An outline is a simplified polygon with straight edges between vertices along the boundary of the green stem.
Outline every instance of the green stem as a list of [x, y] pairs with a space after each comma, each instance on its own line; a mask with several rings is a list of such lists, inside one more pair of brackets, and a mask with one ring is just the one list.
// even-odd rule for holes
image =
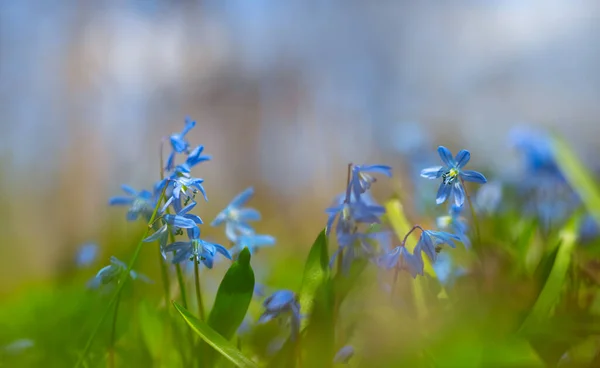
[[115, 359], [114, 355], [115, 351], [114, 350], [116, 334], [117, 319], [118, 311], [120, 303], [121, 298], [119, 293], [115, 306], [115, 310], [113, 316], [111, 331], [110, 341], [109, 346], [109, 358], [108, 365], [110, 368], [114, 368], [115, 366]]
[[477, 244], [481, 244], [481, 239], [479, 225], [478, 219], [469, 193], [466, 188], [464, 180], [461, 177], [461, 183], [464, 189], [465, 193], [469, 206], [471, 215], [474, 225], [476, 233], [477, 243]]
[[199, 260], [195, 258], [194, 263], [195, 285], [195, 289], [197, 301], [198, 305], [199, 317], [201, 321], [205, 321], [205, 313], [202, 296], [200, 284], [199, 271]]
[[75, 366], [77, 368], [81, 366], [90, 348], [104, 321], [108, 316], [114, 305], [116, 304], [122, 290], [129, 278], [130, 273], [141, 251], [144, 241], [147, 237], [153, 223], [157, 215], [161, 203], [164, 199], [167, 185], [165, 186], [159, 198], [146, 228], [136, 247], [133, 255], [126, 270], [120, 280], [119, 280], [117, 288], [108, 304], [108, 305], [87, 341], [83, 351], [78, 360]]

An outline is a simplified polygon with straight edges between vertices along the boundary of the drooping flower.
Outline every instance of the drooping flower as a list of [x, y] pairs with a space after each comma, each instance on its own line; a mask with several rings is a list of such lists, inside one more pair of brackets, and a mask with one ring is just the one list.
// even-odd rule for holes
[[439, 166], [427, 168], [421, 171], [421, 176], [428, 179], [435, 179], [442, 178], [442, 182], [439, 188], [436, 198], [436, 204], [444, 203], [448, 197], [453, 195], [456, 206], [462, 206], [465, 199], [465, 193], [462, 181], [464, 180], [483, 184], [487, 182], [486, 178], [480, 172], [469, 170], [463, 170], [464, 166], [470, 161], [470, 152], [466, 150], [460, 150], [454, 159], [449, 149], [443, 146], [438, 146], [438, 153], [445, 166]]
[[467, 234], [468, 229], [468, 225], [467, 221], [461, 214], [463, 207], [461, 207], [454, 205], [450, 206], [449, 215], [441, 216], [436, 219], [437, 226], [442, 230], [447, 231], [451, 233], [456, 235], [464, 245], [469, 249], [471, 245], [470, 240]]
[[300, 321], [301, 317], [300, 312], [300, 305], [294, 292], [287, 290], [279, 290], [274, 293], [263, 301], [264, 312], [259, 319], [257, 323], [265, 323], [279, 317], [289, 319], [291, 327], [291, 339], [294, 340], [298, 337], [300, 328]]
[[221, 245], [200, 239], [200, 230], [197, 226], [188, 230], [189, 241], [180, 241], [167, 245], [164, 250], [166, 252], [177, 252], [173, 258], [172, 263], [176, 264], [186, 260], [201, 262], [209, 269], [213, 267], [214, 261], [214, 257], [217, 252], [229, 259], [231, 259], [231, 255], [228, 250]]
[[202, 155], [203, 149], [204, 151], [204, 146], [200, 145], [190, 152], [186, 159], [184, 163], [176, 166], [174, 170], [175, 172], [189, 174], [192, 168], [198, 164], [202, 162], [209, 161], [212, 157], [208, 155]]
[[[89, 285], [90, 287], [95, 288], [101, 285], [105, 285], [114, 282], [118, 282], [128, 267], [125, 263], [113, 256], [111, 256], [109, 265], [102, 268], [90, 282]], [[146, 275], [140, 274], [133, 270], [129, 270], [129, 276], [134, 280], [140, 280], [148, 283], [152, 282]]]
[[392, 175], [391, 167], [386, 165], [353, 165], [352, 170], [351, 177], [349, 185], [350, 185], [350, 189], [357, 198], [363, 193], [369, 190], [371, 186], [376, 180], [370, 173], [375, 173], [382, 174], [390, 178]]
[[144, 190], [138, 192], [133, 188], [127, 185], [122, 185], [121, 187], [124, 192], [128, 194], [128, 196], [116, 196], [109, 199], [109, 205], [116, 205], [129, 206], [129, 209], [127, 213], [127, 221], [135, 221], [140, 215], [147, 219], [151, 218], [156, 202], [156, 200], [151, 192]]
[[185, 122], [185, 126], [181, 133], [175, 133], [170, 136], [170, 141], [172, 150], [168, 158], [165, 170], [169, 172], [173, 170], [176, 154], [187, 152], [189, 149], [189, 143], [185, 139], [185, 135], [195, 126], [196, 122], [187, 117]]
[[404, 245], [397, 246], [390, 251], [383, 254], [378, 260], [379, 266], [389, 270], [396, 268], [407, 271], [414, 279], [418, 275], [424, 275], [424, 265], [421, 252], [422, 243], [418, 243], [411, 254]]
[[[182, 228], [188, 229], [197, 227], [198, 224], [203, 224], [203, 222], [199, 216], [188, 213], [196, 206], [197, 202], [192, 202], [184, 207], [178, 210], [177, 214], [167, 214], [163, 215], [163, 219], [164, 219], [166, 223], [177, 228]], [[174, 201], [177, 203], [179, 201]]]
[[234, 197], [227, 207], [218, 214], [211, 224], [211, 226], [218, 226], [225, 223], [225, 229], [226, 235], [230, 241], [236, 243], [240, 235], [249, 235], [255, 232], [248, 222], [251, 221], [257, 221], [261, 218], [260, 214], [256, 209], [243, 207], [251, 198], [254, 193], [254, 189], [249, 187]]
[[460, 238], [456, 235], [441, 231], [423, 230], [417, 244], [420, 248], [428, 257], [432, 262], [435, 262], [437, 258], [437, 254], [441, 245], [446, 244], [453, 248], [457, 248], [456, 247], [455, 241], [460, 241]]

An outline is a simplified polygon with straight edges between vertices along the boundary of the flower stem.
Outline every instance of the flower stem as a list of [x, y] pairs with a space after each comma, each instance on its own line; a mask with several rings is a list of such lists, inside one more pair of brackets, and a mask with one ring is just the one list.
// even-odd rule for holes
[[199, 260], [195, 259], [194, 262], [195, 285], [196, 298], [197, 298], [199, 316], [200, 320], [204, 321], [206, 319], [205, 317], [205, 313], [202, 296], [200, 284], [199, 269]]
[[108, 360], [108, 368], [115, 368], [115, 360], [114, 353], [115, 353], [114, 349], [116, 333], [117, 317], [121, 298], [120, 293], [117, 297], [117, 299], [113, 316], [111, 331], [108, 353], [109, 353]]
[[75, 366], [77, 368], [81, 366], [90, 348], [104, 321], [108, 316], [113, 306], [117, 303], [124, 286], [129, 279], [130, 272], [138, 257], [144, 244], [143, 240], [146, 239], [151, 228], [151, 225], [154, 221], [157, 215], [160, 204], [164, 199], [165, 197], [166, 186], [165, 186], [156, 204], [151, 217], [145, 230], [136, 247], [133, 255], [126, 270], [120, 280], [119, 280], [117, 288], [108, 304], [108, 305], [87, 341], [85, 346]]
[[476, 233], [477, 243], [477, 244], [481, 244], [481, 238], [480, 233], [479, 224], [473, 204], [469, 193], [466, 188], [464, 180], [461, 177], [461, 183], [464, 189], [465, 193], [469, 206], [471, 215], [474, 225]]

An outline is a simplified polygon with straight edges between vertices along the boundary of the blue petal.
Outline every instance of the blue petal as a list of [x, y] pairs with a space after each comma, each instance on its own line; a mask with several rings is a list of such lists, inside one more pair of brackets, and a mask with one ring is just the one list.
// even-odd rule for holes
[[171, 262], [174, 264], [180, 263], [183, 261], [189, 260], [191, 253], [189, 249], [190, 248], [183, 250], [177, 252], [177, 253], [173, 258]]
[[175, 151], [172, 151], [168, 157], [166, 165], [165, 170], [169, 171], [173, 170], [176, 153]]
[[487, 180], [484, 175], [476, 171], [470, 170], [465, 170], [460, 172], [460, 175], [464, 180], [477, 183], [484, 184], [488, 181]]
[[199, 216], [191, 214], [187, 214], [182, 217], [184, 217], [193, 221], [197, 224], [203, 224], [203, 222], [201, 218]]
[[143, 240], [143, 242], [152, 242], [158, 239], [162, 236], [166, 234], [167, 229], [167, 225], [165, 224], [160, 228], [153, 234]]
[[334, 358], [334, 363], [339, 364], [343, 364], [347, 363], [354, 354], [354, 350], [352, 346], [348, 345], [342, 347], [336, 354]]
[[223, 212], [220, 212], [211, 223], [210, 225], [214, 227], [220, 225], [227, 220], [227, 214], [224, 210]]
[[382, 256], [379, 261], [379, 265], [387, 269], [391, 269], [395, 267], [398, 261], [402, 247], [395, 247], [392, 251]]
[[447, 184], [441, 183], [437, 193], [436, 200], [436, 204], [439, 204], [444, 203], [450, 194], [452, 190], [452, 186]]
[[455, 160], [456, 164], [456, 168], [460, 169], [461, 168], [465, 166], [469, 161], [471, 156], [469, 151], [467, 150], [460, 150], [456, 156]]
[[184, 215], [188, 213], [191, 210], [197, 205], [197, 202], [193, 201], [192, 202], [183, 208], [179, 211], [178, 212], [179, 215]]
[[118, 197], [113, 197], [109, 199], [109, 205], [131, 205], [135, 199], [128, 197], [116, 196]]
[[186, 117], [186, 124], [181, 134], [182, 138], [184, 136], [196, 125], [196, 121], [191, 120], [189, 117]]
[[295, 302], [295, 296], [294, 292], [287, 290], [279, 290], [274, 293], [268, 298], [264, 301], [264, 307], [269, 311], [279, 311], [284, 308], [288, 307]]
[[392, 177], [392, 169], [390, 166], [386, 165], [368, 165], [364, 166], [360, 166], [360, 171], [363, 172], [368, 172], [377, 173], [385, 175], [389, 177]]
[[431, 179], [436, 179], [441, 177], [444, 172], [444, 168], [441, 166], [436, 166], [434, 167], [426, 168], [421, 171], [420, 176], [424, 178]]
[[217, 252], [220, 253], [227, 258], [231, 260], [232, 258], [231, 254], [226, 248], [219, 244], [213, 244], [215, 243], [211, 244], [215, 247]]
[[128, 194], [132, 196], [137, 196], [137, 194], [138, 194], [136, 190], [130, 186], [125, 184], [124, 184], [122, 185], [121, 186], [122, 190]]
[[182, 216], [174, 215], [170, 215], [168, 214], [164, 216], [165, 221], [171, 225], [181, 228], [191, 228], [196, 227], [196, 223], [192, 220], [184, 217]]
[[178, 252], [182, 250], [187, 249], [191, 247], [191, 242], [187, 241], [188, 242], [178, 241], [180, 242], [175, 242], [168, 245], [164, 248], [165, 253], [166, 252], [171, 252], [176, 251]]
[[249, 187], [234, 197], [230, 203], [228, 207], [238, 208], [242, 206], [253, 196], [254, 192], [254, 188], [253, 187]]
[[454, 198], [456, 206], [460, 206], [459, 207], [463, 205], [465, 200], [465, 193], [464, 188], [461, 182], [457, 180], [454, 184]]
[[429, 257], [432, 262], [435, 262], [436, 257], [437, 253], [435, 251], [435, 246], [431, 237], [428, 231], [424, 231], [421, 235], [419, 242], [420, 246], [420, 249]]
[[174, 152], [179, 153], [183, 153], [186, 149], [188, 146], [187, 142], [183, 139], [181, 135], [175, 134], [170, 137], [170, 141], [173, 148]]
[[195, 239], [199, 239], [200, 235], [200, 228], [198, 227], [192, 227], [194, 228], [187, 229], [188, 238], [191, 240]]
[[226, 225], [225, 232], [228, 239], [232, 242], [236, 242], [236, 241], [238, 237], [237, 230], [237, 226], [234, 224], [230, 222], [227, 222]]
[[337, 211], [336, 213], [331, 213], [328, 218], [326, 226], [326, 236], [329, 236], [331, 231], [331, 229], [337, 215]]
[[239, 221], [257, 221], [261, 219], [261, 217], [260, 212], [255, 209], [251, 208], [244, 208], [239, 210], [238, 217]]
[[449, 167], [454, 167], [455, 163], [452, 154], [450, 150], [443, 146], [439, 146], [438, 149], [438, 153], [442, 161]]

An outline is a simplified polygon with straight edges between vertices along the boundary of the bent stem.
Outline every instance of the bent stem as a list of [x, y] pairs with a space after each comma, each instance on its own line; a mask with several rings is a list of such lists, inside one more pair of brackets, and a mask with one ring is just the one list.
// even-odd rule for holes
[[128, 280], [131, 271], [141, 251], [144, 241], [148, 236], [148, 234], [157, 215], [161, 203], [165, 197], [166, 185], [162, 191], [153, 211], [152, 215], [145, 230], [136, 247], [133, 255], [126, 269], [118, 283], [117, 288], [108, 304], [107, 308], [106, 308], [87, 341], [85, 346], [75, 366], [77, 368], [81, 366], [90, 348], [104, 321], [108, 316], [114, 305], [116, 305], [124, 286]]
[[114, 350], [116, 334], [117, 316], [121, 298], [119, 293], [115, 306], [115, 310], [113, 316], [111, 331], [109, 346], [108, 351], [109, 352], [108, 363], [109, 368], [115, 368], [115, 355], [114, 357], [115, 352]]

